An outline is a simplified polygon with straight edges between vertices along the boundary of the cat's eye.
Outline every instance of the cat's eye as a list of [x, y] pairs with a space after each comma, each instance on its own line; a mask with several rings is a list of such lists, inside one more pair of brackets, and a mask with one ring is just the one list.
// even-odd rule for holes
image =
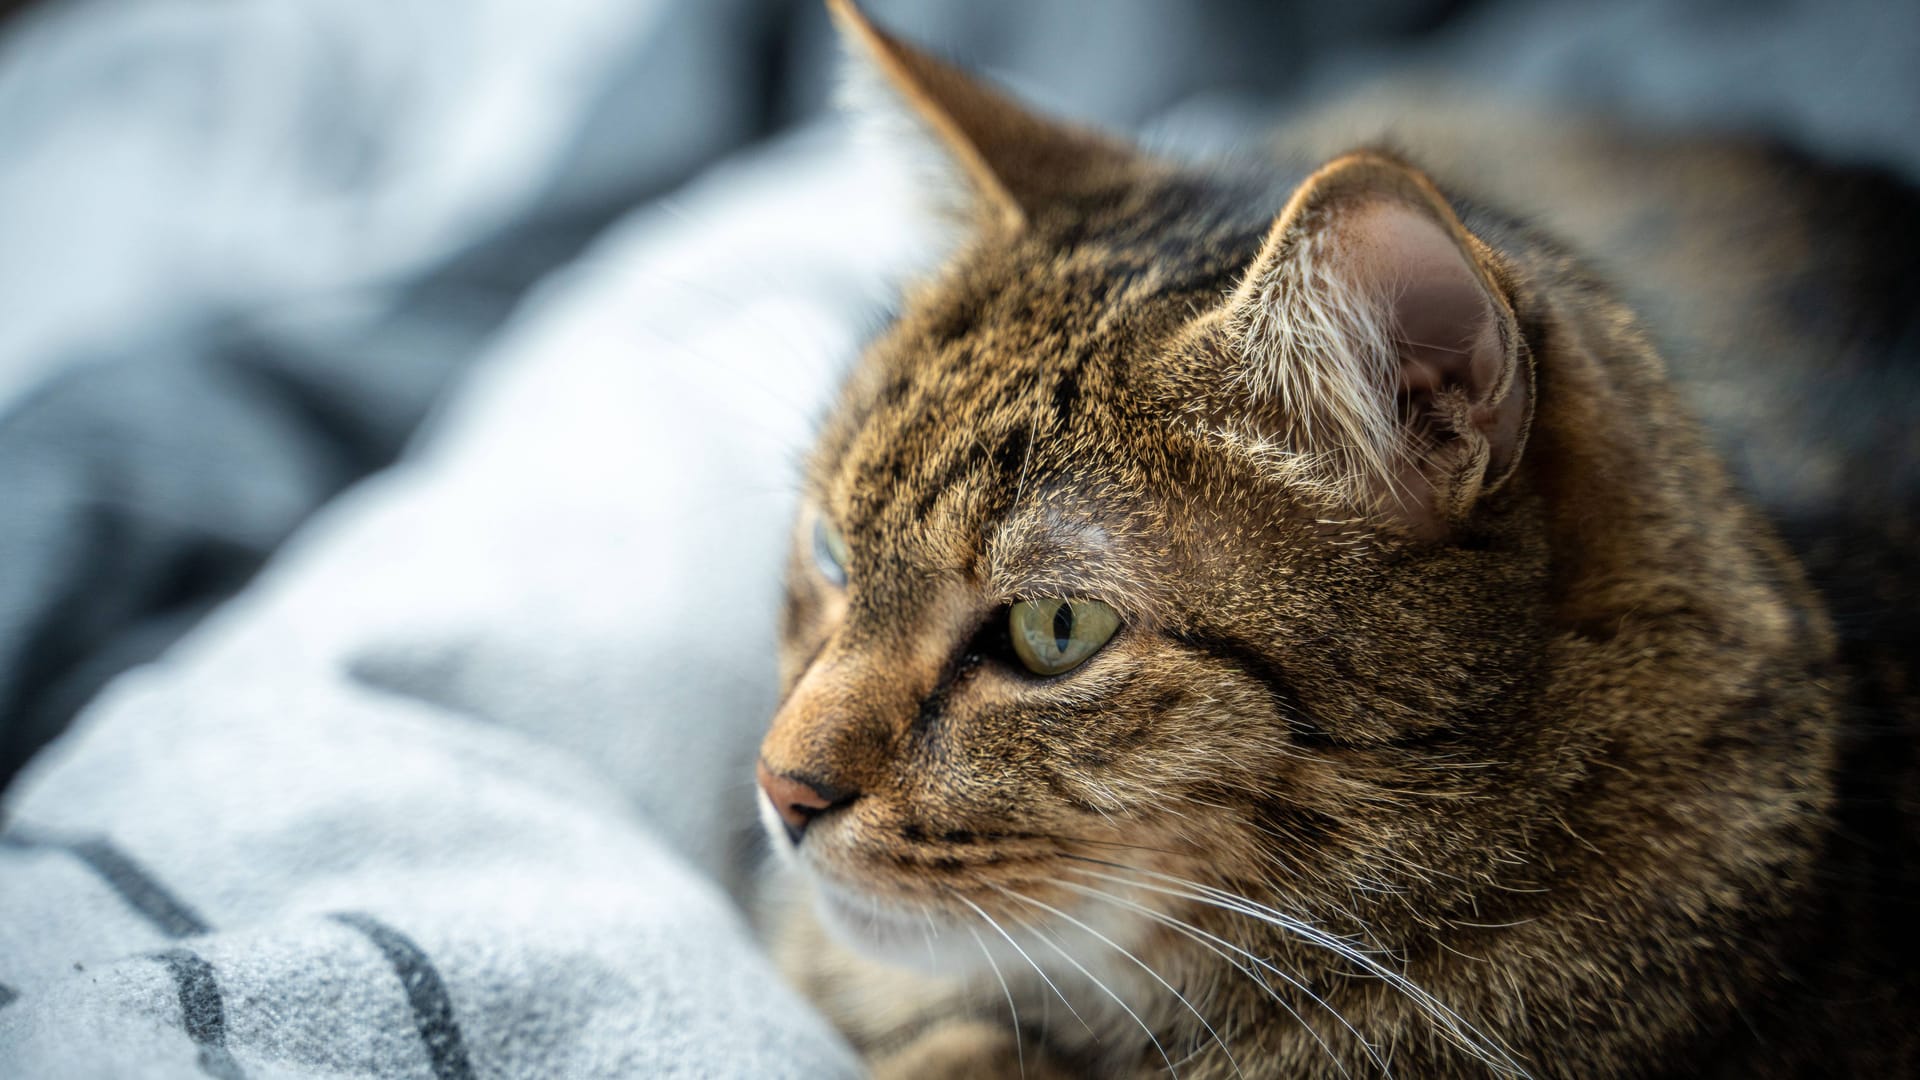
[[1009, 630], [1014, 652], [1028, 669], [1039, 675], [1057, 675], [1076, 668], [1108, 641], [1119, 627], [1119, 616], [1111, 607], [1099, 601], [1082, 599], [1021, 600], [1010, 607]]
[[835, 586], [843, 587], [847, 584], [850, 554], [846, 540], [840, 531], [823, 517], [816, 519], [813, 531], [813, 551], [816, 564], [822, 575]]

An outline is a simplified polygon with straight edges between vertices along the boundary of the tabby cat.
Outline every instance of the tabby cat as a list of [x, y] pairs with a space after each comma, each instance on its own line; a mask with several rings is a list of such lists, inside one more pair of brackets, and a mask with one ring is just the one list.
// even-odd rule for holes
[[1798, 561], [1742, 492], [1673, 388], [1650, 333], [1607, 284], [1550, 236], [1457, 196], [1399, 152], [1363, 147], [1301, 171], [1272, 161], [1204, 168], [1157, 161], [1103, 135], [1047, 120], [886, 34], [841, 0], [837, 20], [958, 168], [969, 194], [970, 239], [862, 358], [814, 450], [794, 545], [781, 658], [784, 697], [759, 753], [762, 809], [782, 865], [766, 904], [781, 963], [884, 1076], [1920, 1076], [1912, 954], [1891, 927], [1915, 915], [1895, 797], [1912, 789], [1910, 653], [1867, 671]]

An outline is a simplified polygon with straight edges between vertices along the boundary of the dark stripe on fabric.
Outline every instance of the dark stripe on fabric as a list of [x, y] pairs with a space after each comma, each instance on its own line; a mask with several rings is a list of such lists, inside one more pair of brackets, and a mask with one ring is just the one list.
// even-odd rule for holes
[[95, 838], [66, 844], [67, 849], [87, 864], [133, 908], [169, 936], [177, 938], [207, 933], [211, 927], [197, 913], [163, 886], [143, 868], [105, 839]]
[[407, 936], [364, 913], [334, 913], [333, 919], [360, 932], [378, 947], [399, 978], [406, 993], [420, 1037], [427, 1051], [436, 1080], [469, 1080], [474, 1076], [462, 1035], [455, 1019], [446, 987], [425, 953]]
[[227, 1048], [224, 1004], [211, 966], [197, 954], [184, 949], [173, 949], [159, 954], [155, 957], [166, 965], [176, 984], [186, 1032], [199, 1049], [198, 1063], [202, 1071], [216, 1080], [244, 1080], [245, 1074]]
[[21, 847], [38, 846], [65, 850], [86, 864], [130, 907], [143, 916], [168, 937], [178, 938], [207, 933], [211, 927], [199, 914], [173, 894], [141, 866], [103, 837], [68, 839], [25, 830], [7, 834], [3, 839], [8, 846]]
[[0, 983], [0, 1008], [4, 1008], [16, 1001], [19, 997], [19, 993], [12, 988]]
[[[208, 933], [211, 927], [199, 914], [171, 892], [139, 864], [104, 837], [63, 838], [31, 830], [17, 830], [0, 837], [0, 842], [16, 848], [35, 847], [64, 850], [85, 864], [130, 907], [168, 937], [181, 938]], [[210, 966], [197, 955], [185, 949], [173, 949], [155, 956], [167, 967], [175, 982], [187, 1034], [198, 1048], [198, 1065], [213, 1080], [244, 1080], [245, 1074], [226, 1047], [224, 1004]], [[12, 991], [0, 996], [0, 1007], [10, 1002]]]

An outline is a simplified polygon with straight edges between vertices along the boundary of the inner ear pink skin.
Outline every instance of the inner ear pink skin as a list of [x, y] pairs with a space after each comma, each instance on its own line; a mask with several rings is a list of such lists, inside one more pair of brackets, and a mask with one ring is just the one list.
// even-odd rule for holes
[[[1392, 198], [1376, 198], [1348, 212], [1338, 225], [1349, 272], [1364, 295], [1379, 297], [1385, 305], [1398, 355], [1398, 393], [1412, 413], [1408, 418], [1438, 436], [1475, 436], [1485, 440], [1485, 464], [1479, 481], [1496, 484], [1510, 471], [1521, 441], [1529, 406], [1526, 374], [1508, 369], [1515, 361], [1501, 332], [1501, 314], [1461, 243], [1429, 210]], [[1445, 416], [1437, 397], [1448, 392], [1460, 395]]]
[[1391, 305], [1390, 315], [1401, 358], [1400, 383], [1402, 391], [1432, 393], [1458, 386], [1477, 404], [1496, 390], [1504, 360], [1492, 306], [1476, 274], [1452, 236], [1427, 214], [1393, 199], [1381, 199], [1355, 210], [1341, 228], [1353, 262], [1351, 269], [1364, 294], [1382, 297]]

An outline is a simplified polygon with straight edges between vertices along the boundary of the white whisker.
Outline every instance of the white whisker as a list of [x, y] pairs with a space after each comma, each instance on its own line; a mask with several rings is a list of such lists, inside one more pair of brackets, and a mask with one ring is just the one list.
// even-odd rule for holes
[[1219, 1046], [1238, 1075], [1244, 1075], [1225, 1042], [1207, 1019], [1179, 990], [1174, 987], [1154, 969], [1133, 953], [1104, 934], [1064, 911], [1031, 897], [994, 885], [997, 890], [1019, 901], [1039, 907], [1081, 929], [1120, 953], [1139, 967], [1176, 997], [1195, 1017]]
[[1438, 1031], [1461, 1048], [1476, 1055], [1497, 1071], [1524, 1078], [1529, 1074], [1498, 1041], [1493, 1039], [1406, 977], [1383, 964], [1345, 938], [1338, 937], [1273, 908], [1237, 894], [1180, 877], [1076, 855], [1075, 860], [1110, 867], [1179, 886], [1170, 888], [1081, 869], [1082, 873], [1118, 884], [1183, 898], [1257, 919], [1341, 956], [1398, 991], [1433, 1020]]
[[1167, 914], [1103, 891], [1063, 881], [1052, 880], [1052, 884], [1131, 909], [1187, 936], [1216, 954], [1255, 983], [1309, 1032], [1343, 1076], [1351, 1075], [1322, 1035], [1310, 1024], [1255, 971], [1241, 963], [1219, 947], [1223, 946], [1242, 954], [1260, 968], [1269, 971], [1311, 998], [1348, 1030], [1390, 1079], [1392, 1074], [1370, 1044], [1337, 1010], [1294, 977], [1244, 948]]
[[1079, 972], [1085, 978], [1109, 997], [1141, 1028], [1172, 1073], [1177, 1077], [1177, 1068], [1153, 1031], [1126, 1001], [1076, 959], [1061, 945], [1032, 924], [1022, 920], [1016, 920], [1025, 928], [1032, 932]]
[[966, 930], [975, 940], [1002, 989], [1009, 1007], [1011, 1021], [1022, 1080], [1026, 1075], [1019, 1017], [1013, 995], [991, 952], [973, 928], [969, 925]]
[[948, 891], [977, 914], [1009, 944], [1033, 969], [1087, 1031], [1097, 1039], [1098, 1035], [1044, 971], [1027, 953], [1007, 931], [973, 901], [953, 890]]

